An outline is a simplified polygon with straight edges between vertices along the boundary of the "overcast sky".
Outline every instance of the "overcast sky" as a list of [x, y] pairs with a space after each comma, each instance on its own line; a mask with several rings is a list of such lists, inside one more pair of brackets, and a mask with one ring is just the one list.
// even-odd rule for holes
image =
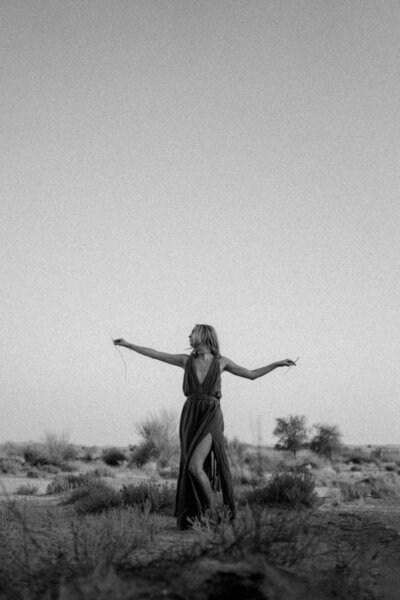
[[165, 408], [180, 412], [183, 403], [182, 370], [124, 350], [127, 374], [110, 336], [173, 353], [187, 352], [188, 335], [195, 323], [212, 323], [219, 335], [222, 354], [247, 367], [256, 368], [277, 360], [301, 356], [297, 368], [281, 369], [254, 382], [223, 374], [222, 404], [227, 438], [273, 443], [274, 419], [291, 414], [305, 415], [309, 425], [320, 422], [338, 425], [347, 444], [399, 443], [400, 264], [400, 116], [400, 4], [396, 1], [319, 1], [35, 0], [6, 0], [0, 3], [1, 175], [0, 179], [1, 391], [0, 441], [40, 440], [47, 431], [68, 433], [75, 444], [124, 445], [137, 441], [134, 425], [149, 412]]

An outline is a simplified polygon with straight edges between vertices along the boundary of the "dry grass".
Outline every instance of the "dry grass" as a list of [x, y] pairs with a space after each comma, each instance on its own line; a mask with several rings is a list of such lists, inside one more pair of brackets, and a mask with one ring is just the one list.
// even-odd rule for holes
[[58, 590], [63, 582], [105, 570], [129, 566], [131, 558], [135, 552], [148, 548], [153, 542], [158, 529], [157, 519], [148, 512], [133, 508], [115, 510], [99, 515], [61, 517], [60, 513], [41, 510], [33, 504], [19, 504], [9, 501], [0, 505], [0, 589], [6, 590], [7, 598], [38, 598], [45, 594], [51, 594], [47, 597], [58, 597]]
[[[241, 499], [237, 519], [232, 522], [221, 512], [222, 522], [218, 526], [206, 518], [195, 524], [193, 533], [176, 531], [171, 517], [175, 495], [174, 486], [149, 481], [140, 483], [134, 477], [144, 477], [143, 471], [130, 471], [125, 467], [107, 468], [96, 460], [78, 462], [79, 474], [52, 476], [41, 467], [27, 467], [46, 479], [60, 497], [44, 495], [43, 480], [34, 476], [34, 483], [17, 472], [13, 492], [18, 486], [38, 486], [38, 490], [24, 499], [13, 496], [0, 503], [0, 600], [35, 600], [52, 598], [56, 600], [91, 599], [123, 600], [135, 597], [193, 598], [197, 600], [230, 596], [285, 598], [337, 598], [378, 599], [374, 577], [373, 553], [378, 551], [373, 542], [376, 529], [367, 530], [357, 511], [367, 501], [385, 501], [400, 495], [400, 478], [395, 470], [384, 468], [396, 464], [394, 458], [390, 461], [374, 460], [373, 449], [349, 451], [332, 462], [316, 457], [309, 451], [300, 451], [295, 460], [281, 452], [264, 448], [251, 448], [236, 441], [228, 449], [236, 483], [237, 496]], [[319, 509], [301, 499], [314, 498], [314, 483], [332, 493]], [[297, 508], [304, 504], [312, 507], [304, 511], [281, 510], [284, 505]], [[271, 500], [265, 490], [282, 491]], [[10, 456], [18, 456], [18, 449], [9, 445]], [[386, 528], [381, 538], [387, 540], [389, 534]], [[391, 552], [397, 543], [391, 541]]]

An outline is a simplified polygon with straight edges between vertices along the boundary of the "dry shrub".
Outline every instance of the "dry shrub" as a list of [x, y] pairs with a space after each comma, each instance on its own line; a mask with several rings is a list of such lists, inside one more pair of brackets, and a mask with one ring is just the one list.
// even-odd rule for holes
[[161, 485], [153, 483], [147, 483], [143, 482], [139, 484], [123, 485], [121, 492], [121, 498], [123, 506], [138, 506], [142, 510], [147, 508], [152, 512], [156, 512], [172, 516], [174, 511], [176, 492], [176, 488], [165, 483]]
[[13, 457], [4, 457], [0, 458], [0, 473], [14, 475], [18, 473], [21, 469], [24, 460], [17, 456]]
[[40, 478], [40, 474], [38, 470], [36, 468], [32, 468], [27, 471], [26, 474], [27, 477], [32, 479], [36, 479]]
[[50, 464], [50, 459], [43, 444], [35, 443], [27, 443], [23, 448], [23, 455], [26, 462], [32, 466], [41, 466]]
[[275, 471], [281, 461], [281, 457], [279, 451], [271, 450], [267, 451], [261, 448], [257, 448], [256, 451], [247, 450], [244, 461], [245, 465], [249, 468], [251, 472], [260, 477], [264, 476], [267, 473], [271, 473]]
[[9, 458], [18, 459], [24, 463], [22, 450], [20, 445], [13, 442], [8, 441], [0, 445], [0, 458]]
[[286, 506], [297, 510], [303, 507], [310, 507], [315, 504], [317, 497], [315, 491], [315, 481], [311, 474], [307, 473], [279, 473], [272, 478], [266, 486], [255, 489], [247, 495], [247, 502], [250, 504], [274, 504]]
[[60, 465], [64, 464], [76, 459], [78, 455], [77, 448], [69, 442], [69, 435], [64, 432], [58, 435], [52, 432], [46, 432], [45, 445], [49, 459], [49, 464]]
[[394, 472], [398, 469], [396, 469], [396, 464], [392, 463], [393, 464], [386, 464], [384, 468], [385, 468], [386, 471], [390, 472]]
[[[40, 510], [36, 505], [7, 502], [0, 505], [0, 586], [2, 598], [33, 600], [41, 598], [94, 598], [105, 597], [99, 592], [98, 581], [100, 573], [104, 578], [109, 573], [131, 568], [132, 558], [136, 552], [147, 548], [154, 543], [154, 536], [159, 528], [157, 518], [137, 509], [113, 510], [101, 515], [76, 516], [58, 520], [52, 512]], [[64, 595], [65, 587], [69, 581], [73, 585], [69, 595]], [[92, 581], [89, 592], [88, 581]], [[108, 597], [116, 598], [112, 592]], [[84, 589], [79, 588], [81, 583]]]
[[379, 466], [380, 462], [373, 450], [365, 448], [359, 447], [348, 447], [344, 446], [341, 450], [341, 457], [343, 462], [347, 464], [350, 463], [361, 465], [362, 464], [373, 463]]
[[102, 480], [97, 479], [91, 476], [77, 480], [75, 488], [63, 491], [71, 491], [65, 502], [68, 504], [73, 504], [76, 511], [80, 514], [92, 514], [101, 513], [116, 508], [135, 507], [145, 512], [148, 511], [172, 516], [174, 511], [176, 490], [174, 487], [165, 483], [160, 485], [153, 483], [142, 483], [135, 485], [124, 485], [121, 490], [116, 490]]
[[52, 482], [48, 486], [46, 492], [47, 495], [60, 494], [70, 491], [83, 486], [91, 482], [96, 476], [95, 474], [91, 473], [81, 474], [77, 475], [73, 474], [61, 475], [56, 476]]
[[281, 454], [277, 451], [261, 446], [253, 447], [241, 442], [236, 438], [227, 442], [227, 453], [233, 480], [235, 485], [246, 485], [257, 486], [261, 485], [269, 475], [275, 471], [277, 466], [281, 460]]
[[127, 458], [124, 452], [119, 449], [114, 447], [114, 448], [105, 449], [102, 455], [102, 459], [106, 465], [111, 466], [118, 466], [128, 459]]
[[68, 442], [68, 436], [65, 434], [58, 435], [54, 433], [48, 432], [44, 443], [28, 443], [23, 445], [21, 451], [26, 462], [33, 466], [53, 466], [61, 468], [65, 468], [69, 461], [74, 460], [77, 456], [76, 448]]
[[17, 489], [16, 488], [15, 495], [22, 495], [26, 496], [30, 495], [34, 495], [38, 492], [38, 488], [37, 486], [21, 484]]
[[400, 489], [399, 485], [392, 480], [382, 477], [369, 477], [356, 482], [336, 481], [335, 484], [339, 489], [340, 493], [340, 499], [345, 502], [363, 499], [367, 497], [380, 498], [384, 498], [390, 496], [399, 495]]
[[92, 471], [91, 474], [96, 477], [104, 477], [115, 478], [115, 473], [110, 469], [105, 466], [99, 466]]
[[[143, 441], [137, 448], [133, 460], [140, 467], [139, 463], [144, 464], [143, 460], [147, 461], [153, 458], [157, 459], [158, 465], [163, 468], [169, 465], [174, 465], [179, 463], [179, 448], [178, 425], [178, 418], [175, 412], [163, 409], [158, 413], [149, 413], [147, 417], [141, 422], [136, 425], [136, 431], [142, 437]], [[140, 459], [137, 457], [141, 453]]]
[[51, 475], [55, 475], [59, 473], [60, 473], [61, 469], [59, 466], [51, 465], [53, 464], [49, 464], [41, 465], [43, 464], [38, 464], [36, 468], [37, 468], [38, 472], [40, 472]]
[[116, 508], [121, 506], [121, 496], [119, 492], [108, 485], [100, 479], [91, 478], [84, 484], [72, 491], [66, 503], [72, 503], [77, 513], [82, 515], [102, 513], [111, 509]]
[[142, 468], [145, 464], [158, 457], [159, 451], [151, 440], [142, 442], [139, 446], [133, 447], [129, 461], [129, 465], [133, 464], [139, 468]]
[[289, 454], [288, 454], [279, 462], [278, 467], [279, 470], [285, 470], [294, 472], [299, 471], [303, 471], [310, 468], [315, 469], [320, 469], [326, 466], [329, 462], [326, 458], [317, 455], [309, 450], [302, 450], [297, 453], [295, 458]]

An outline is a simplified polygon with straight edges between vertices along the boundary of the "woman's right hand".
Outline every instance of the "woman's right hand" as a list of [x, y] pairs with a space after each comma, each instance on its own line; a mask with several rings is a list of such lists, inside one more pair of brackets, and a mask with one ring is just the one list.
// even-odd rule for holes
[[127, 343], [126, 342], [123, 338], [120, 338], [113, 340], [114, 345], [119, 346], [123, 346]]

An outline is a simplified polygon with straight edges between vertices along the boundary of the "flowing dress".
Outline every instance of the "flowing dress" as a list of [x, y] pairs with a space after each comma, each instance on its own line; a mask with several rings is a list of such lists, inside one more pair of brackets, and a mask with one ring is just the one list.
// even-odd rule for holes
[[225, 446], [223, 433], [224, 429], [223, 415], [220, 407], [221, 389], [221, 378], [219, 360], [219, 356], [214, 356], [204, 381], [200, 382], [196, 374], [194, 356], [190, 355], [186, 364], [183, 383], [183, 391], [187, 398], [182, 411], [179, 428], [181, 449], [180, 468], [177, 487], [175, 515], [179, 528], [184, 529], [189, 526], [188, 519], [199, 518], [208, 507], [200, 486], [189, 470], [189, 465], [194, 452], [199, 443], [210, 433], [212, 437], [212, 448], [204, 463], [204, 470], [209, 478], [214, 491], [222, 490], [223, 502], [233, 517], [235, 513], [235, 505], [232, 481]]

